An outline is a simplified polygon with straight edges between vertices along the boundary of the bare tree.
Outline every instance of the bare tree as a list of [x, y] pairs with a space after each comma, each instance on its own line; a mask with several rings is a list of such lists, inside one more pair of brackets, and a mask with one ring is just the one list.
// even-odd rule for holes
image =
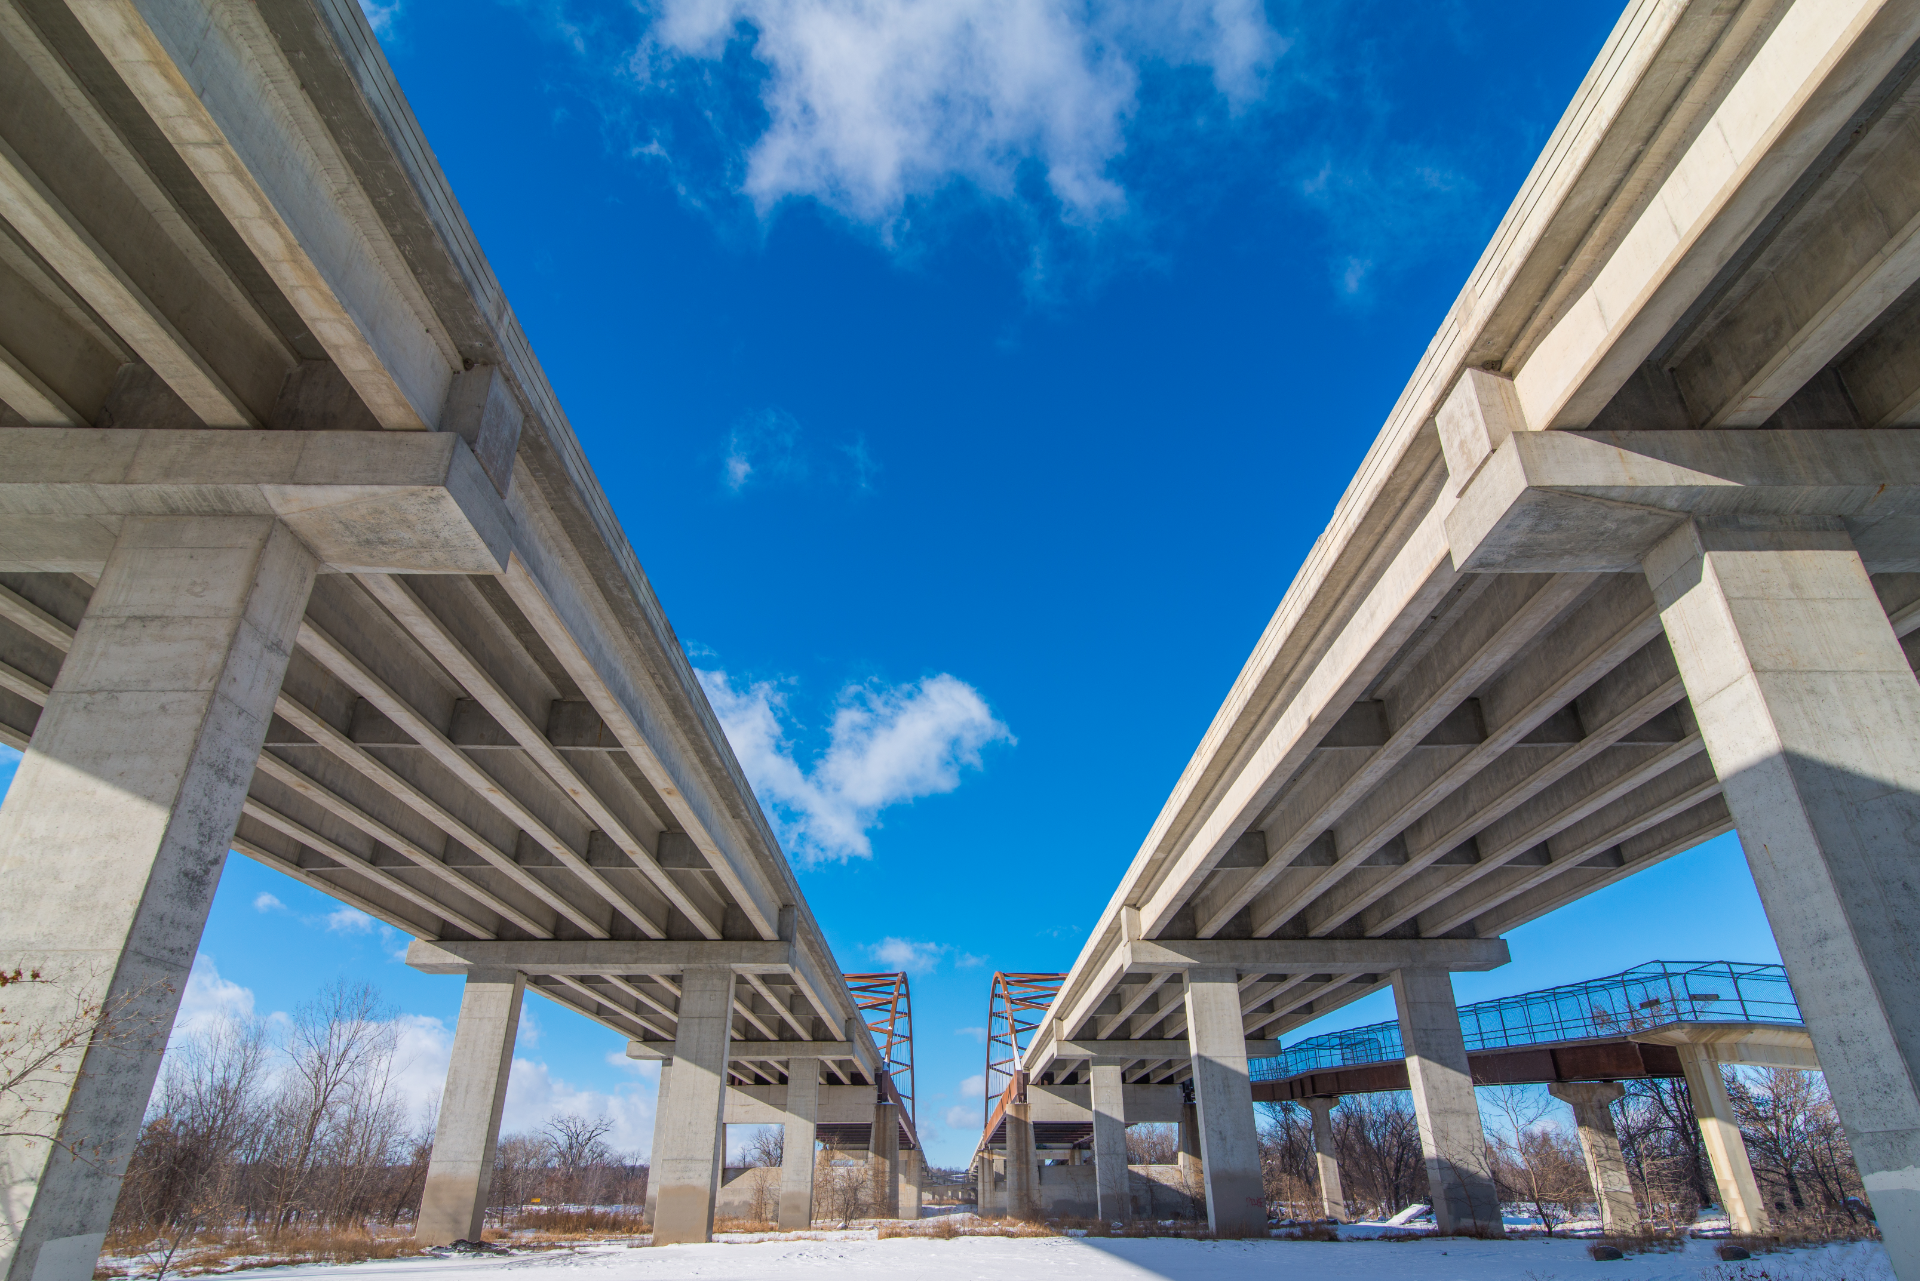
[[1495, 1181], [1507, 1198], [1531, 1205], [1547, 1235], [1595, 1198], [1576, 1139], [1551, 1121], [1549, 1096], [1538, 1087], [1508, 1085], [1485, 1088], [1479, 1092], [1483, 1115], [1495, 1121], [1486, 1130]]
[[612, 1153], [604, 1138], [612, 1129], [612, 1121], [604, 1116], [586, 1117], [576, 1113], [568, 1113], [549, 1119], [544, 1128], [548, 1141], [548, 1148], [559, 1184], [557, 1194], [569, 1202], [593, 1202], [598, 1192], [599, 1173], [612, 1159]]
[[829, 1219], [838, 1220], [843, 1228], [851, 1227], [853, 1221], [866, 1215], [871, 1204], [871, 1177], [863, 1164], [836, 1165], [830, 1160], [823, 1164], [817, 1182], [817, 1198]]
[[0, 969], [0, 1138], [24, 1140], [29, 1147], [43, 1142], [63, 1150], [70, 1158], [92, 1164], [103, 1157], [115, 1136], [63, 1134], [62, 1127], [71, 1097], [89, 1054], [161, 1054], [170, 1020], [158, 1011], [170, 1008], [171, 983], [156, 982], [116, 996], [93, 996], [108, 985], [97, 975], [72, 975], [65, 979], [37, 968], [15, 967], [10, 973]]

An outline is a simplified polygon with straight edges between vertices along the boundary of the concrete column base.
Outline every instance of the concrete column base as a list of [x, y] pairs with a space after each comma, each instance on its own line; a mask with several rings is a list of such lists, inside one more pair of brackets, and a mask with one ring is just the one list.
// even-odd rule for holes
[[658, 1245], [709, 1242], [723, 1158], [725, 1092], [735, 976], [730, 968], [689, 968], [683, 975], [672, 1071], [665, 1101], [656, 1118], [656, 1164], [649, 1181], [657, 1183], [653, 1244]]
[[1005, 1196], [1007, 1216], [1029, 1222], [1040, 1217], [1037, 1158], [1030, 1115], [1030, 1104], [1014, 1104], [1005, 1111], [1006, 1179]]
[[1675, 1047], [1679, 1053], [1695, 1115], [1721, 1200], [1733, 1232], [1751, 1235], [1765, 1234], [1769, 1229], [1768, 1218], [1718, 1062], [1708, 1056], [1705, 1046], [1683, 1044]]
[[1095, 1167], [1097, 1212], [1102, 1221], [1125, 1222], [1134, 1219], [1127, 1152], [1123, 1073], [1124, 1061], [1116, 1058], [1097, 1058], [1092, 1061], [1090, 1098], [1093, 1116], [1093, 1156]]
[[804, 1230], [812, 1227], [815, 1172], [816, 1119], [820, 1084], [818, 1059], [796, 1059], [789, 1061], [778, 1222], [782, 1230]]
[[894, 1219], [899, 1217], [899, 1171], [900, 1159], [898, 1106], [891, 1102], [882, 1102], [875, 1105], [873, 1126], [870, 1132], [869, 1158], [872, 1183], [872, 1212], [876, 1217]]

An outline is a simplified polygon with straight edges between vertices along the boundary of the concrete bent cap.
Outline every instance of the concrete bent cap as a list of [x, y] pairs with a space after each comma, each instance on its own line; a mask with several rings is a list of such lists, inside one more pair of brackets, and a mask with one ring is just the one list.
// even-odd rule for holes
[[275, 516], [289, 526], [329, 571], [499, 574], [513, 547], [512, 521], [497, 491], [463, 439], [448, 433], [97, 430], [93, 429], [0, 428], [0, 453], [9, 463], [0, 481], [0, 567], [104, 565], [121, 519], [130, 516]]
[[1843, 523], [1872, 571], [1909, 569], [1920, 524], [1920, 430], [1796, 430], [1721, 429], [1671, 432], [1527, 431], [1510, 436], [1476, 473], [1445, 520], [1455, 567], [1466, 572], [1633, 572], [1660, 539], [1686, 518], [1810, 520], [1829, 519]]

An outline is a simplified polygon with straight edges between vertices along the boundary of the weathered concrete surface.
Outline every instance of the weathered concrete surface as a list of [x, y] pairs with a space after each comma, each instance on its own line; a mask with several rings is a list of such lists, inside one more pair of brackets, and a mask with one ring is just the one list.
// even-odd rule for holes
[[416, 1240], [433, 1245], [481, 1239], [494, 1165], [495, 1152], [514, 1051], [525, 980], [519, 972], [472, 971], [467, 975], [415, 1233]]
[[658, 1196], [661, 1180], [651, 1176], [651, 1172], [661, 1170], [668, 1128], [659, 1121], [659, 1115], [670, 1099], [670, 1075], [674, 1060], [667, 1058], [661, 1061], [656, 1096], [656, 1119], [649, 1156], [649, 1176], [644, 1206], [644, 1216], [650, 1228], [655, 1222]]
[[1601, 1215], [1603, 1230], [1613, 1234], [1631, 1234], [1640, 1231], [1640, 1219], [1610, 1107], [1625, 1096], [1625, 1087], [1617, 1082], [1550, 1083], [1549, 1093], [1572, 1106], [1585, 1162]]
[[1091, 1099], [1093, 1119], [1093, 1156], [1097, 1179], [1097, 1207], [1099, 1216], [1106, 1221], [1125, 1221], [1132, 1218], [1132, 1199], [1127, 1172], [1126, 1124], [1123, 1073], [1126, 1060], [1100, 1058], [1093, 1061], [1090, 1072]]
[[1444, 972], [1402, 969], [1393, 973], [1393, 987], [1436, 1223], [1441, 1232], [1468, 1230], [1498, 1234], [1504, 1232], [1498, 1195], [1491, 1178], [1483, 1132], [1450, 976]]
[[[1646, 570], [1758, 887], [1896, 1268], [1903, 1277], [1920, 1275], [1920, 966], [1911, 941], [1920, 909], [1920, 773], [1920, 688], [1847, 534], [1836, 528], [1746, 528], [1691, 524], [1676, 532], [1648, 558]], [[1710, 1062], [1702, 1047], [1682, 1047], [1683, 1061]], [[1717, 1082], [1717, 1068], [1698, 1071]]]
[[784, 1127], [778, 1224], [784, 1230], [806, 1229], [812, 1226], [815, 1176], [816, 1120], [821, 1089], [819, 1061], [811, 1058], [795, 1058], [788, 1062], [788, 1083], [784, 1091]]
[[731, 968], [688, 969], [683, 976], [670, 1092], [657, 1113], [656, 1126], [664, 1131], [657, 1146], [658, 1159], [650, 1178], [659, 1180], [652, 1239], [657, 1245], [710, 1241], [724, 1150], [723, 1111], [725, 1100], [728, 1043], [735, 976]]
[[1347, 1213], [1331, 1118], [1332, 1109], [1339, 1103], [1339, 1098], [1320, 1096], [1306, 1100], [1312, 1120], [1316, 1162], [1322, 1211], [1325, 1216], [1336, 1221], [1346, 1221]]
[[1005, 1212], [1010, 1218], [1032, 1220], [1040, 1216], [1042, 1208], [1039, 1192], [1039, 1170], [1028, 1104], [1012, 1104], [1006, 1111], [1005, 1181]]
[[1265, 1236], [1268, 1221], [1255, 1128], [1236, 971], [1195, 968], [1187, 973], [1185, 1001], [1189, 1034], [1192, 1044], [1194, 1089], [1209, 1225], [1223, 1237]]
[[0, 1175], [6, 1190], [0, 1249], [9, 1281], [89, 1281], [158, 1067], [158, 1051], [178, 1006], [317, 568], [313, 556], [284, 525], [268, 517], [142, 518], [126, 520], [0, 813], [0, 872], [9, 888], [9, 908], [0, 919], [0, 964], [39, 972], [48, 980], [9, 988], [7, 1019], [46, 1035], [85, 1008], [106, 1011], [115, 1022], [109, 1043], [61, 1062], [73, 1083], [0, 1124], [46, 1137], [0, 1139]]
[[898, 1106], [890, 1101], [876, 1103], [874, 1107], [869, 1152], [870, 1171], [872, 1183], [872, 1211], [877, 1217], [894, 1218], [899, 1217], [900, 1158]]

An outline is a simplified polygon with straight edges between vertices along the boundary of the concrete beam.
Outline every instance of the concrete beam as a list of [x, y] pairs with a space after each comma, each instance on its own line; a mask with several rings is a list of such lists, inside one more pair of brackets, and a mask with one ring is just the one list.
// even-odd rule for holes
[[1132, 973], [1179, 972], [1195, 968], [1230, 968], [1240, 972], [1300, 972], [1356, 973], [1416, 967], [1441, 971], [1488, 970], [1507, 964], [1511, 956], [1505, 939], [1350, 940], [1343, 939], [1141, 940], [1125, 944], [1126, 971]]
[[725, 967], [740, 972], [788, 974], [793, 966], [793, 944], [786, 941], [755, 941], [607, 940], [544, 940], [519, 942], [415, 941], [408, 947], [407, 964], [430, 974], [461, 974], [471, 968], [514, 969], [529, 975], [678, 974], [690, 969]]
[[0, 479], [0, 570], [99, 573], [123, 520], [135, 516], [271, 516], [282, 520], [330, 572], [498, 573], [505, 568], [514, 535], [496, 489], [463, 439], [444, 433], [399, 436], [365, 432], [253, 432], [0, 428], [0, 455], [8, 460]]
[[[850, 1041], [735, 1041], [729, 1042], [728, 1061], [776, 1061], [808, 1058], [850, 1060], [857, 1058], [856, 1045]], [[672, 1059], [674, 1042], [629, 1040], [625, 1056], [639, 1060]]]
[[1821, 1071], [1820, 1061], [1810, 1033], [1803, 1028], [1736, 1024], [1732, 1025], [1690, 1025], [1632, 1035], [1630, 1039], [1647, 1043], [1698, 1046], [1712, 1062], [1731, 1065], [1780, 1068], [1804, 1071]]
[[[1190, 1057], [1190, 1042], [1184, 1037], [1174, 1039], [1128, 1040], [1099, 1041], [1094, 1039], [1056, 1042], [1052, 1051], [1056, 1060], [1104, 1058], [1117, 1058], [1128, 1061], [1147, 1059], [1176, 1060]], [[1249, 1040], [1245, 1042], [1247, 1057], [1269, 1057], [1278, 1055], [1282, 1047], [1278, 1040]]]
[[1533, 432], [1513, 434], [1480, 468], [1445, 521], [1455, 564], [1466, 572], [1636, 572], [1649, 551], [1688, 517], [1827, 516], [1842, 519], [1870, 572], [1913, 572], [1920, 562], [1920, 430], [1729, 430], [1667, 432]]

